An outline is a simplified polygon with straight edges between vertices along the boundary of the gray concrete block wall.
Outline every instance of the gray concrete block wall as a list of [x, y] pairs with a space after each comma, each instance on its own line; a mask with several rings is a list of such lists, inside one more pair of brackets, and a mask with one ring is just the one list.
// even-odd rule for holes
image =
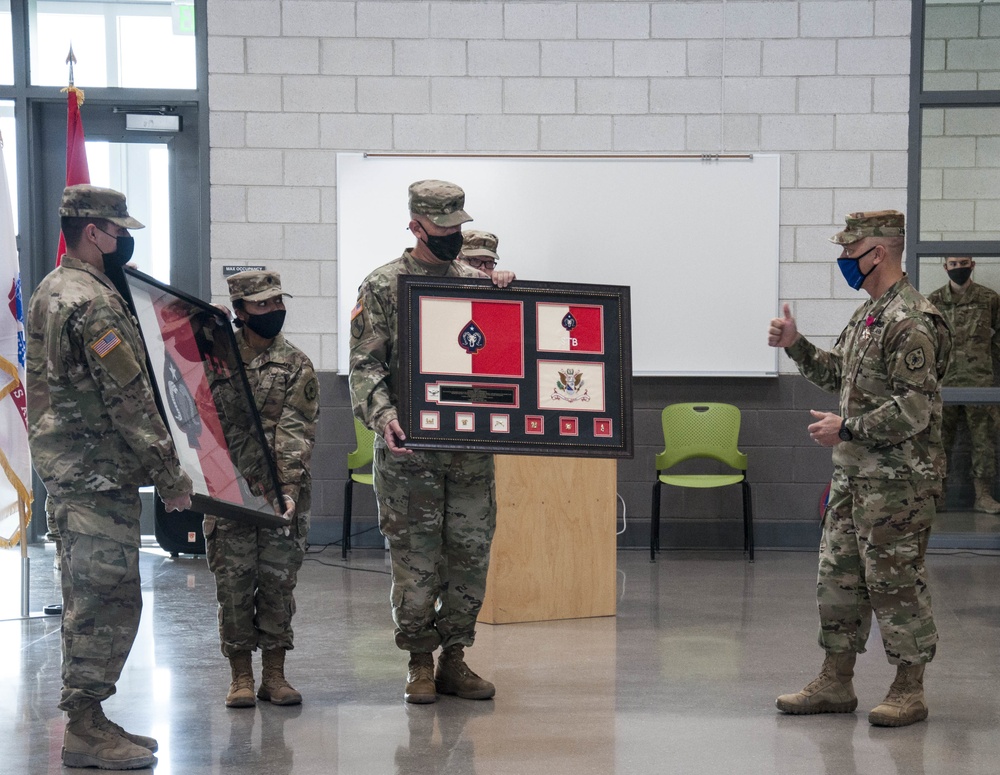
[[[805, 333], [820, 346], [829, 346], [861, 298], [845, 286], [835, 266], [836, 249], [826, 241], [848, 211], [906, 207], [910, 3], [905, 0], [753, 0], [670, 2], [379, 0], [320, 2], [313, 0], [208, 0], [213, 296], [225, 301], [222, 263], [251, 260], [282, 272], [284, 283], [301, 289], [290, 306], [286, 332], [315, 360], [324, 384], [324, 416], [317, 459], [317, 524], [334, 524], [342, 511], [343, 459], [353, 446], [345, 378], [336, 374], [336, 298], [356, 291], [336, 287], [336, 155], [337, 151], [661, 153], [765, 152], [781, 154], [780, 243], [781, 299], [791, 303]], [[781, 378], [766, 380], [639, 380], [636, 409], [644, 429], [636, 460], [621, 463], [618, 481], [632, 522], [623, 540], [641, 545], [649, 506], [657, 411], [671, 401], [714, 398], [735, 403], [745, 410], [745, 433], [758, 505], [758, 533], [767, 544], [810, 543], [825, 459], [806, 444], [803, 402], [819, 400], [780, 355]], [[726, 543], [732, 531], [717, 515], [739, 511], [739, 496], [719, 491], [702, 500], [683, 495], [665, 526], [671, 541]], [[758, 325], [763, 332], [767, 322], [733, 319], [733, 325]], [[934, 191], [955, 183], [941, 172]]]

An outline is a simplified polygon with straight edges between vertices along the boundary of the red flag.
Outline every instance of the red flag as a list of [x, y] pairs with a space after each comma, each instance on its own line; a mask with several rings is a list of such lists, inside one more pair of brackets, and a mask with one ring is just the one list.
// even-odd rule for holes
[[[70, 85], [66, 90], [68, 94], [67, 117], [66, 178], [66, 186], [90, 183], [89, 169], [86, 154], [84, 130], [79, 108], [83, 102], [84, 96], [82, 91]], [[56, 265], [60, 265], [61, 257], [65, 252], [66, 248], [64, 236], [60, 232], [60, 237], [56, 260]]]

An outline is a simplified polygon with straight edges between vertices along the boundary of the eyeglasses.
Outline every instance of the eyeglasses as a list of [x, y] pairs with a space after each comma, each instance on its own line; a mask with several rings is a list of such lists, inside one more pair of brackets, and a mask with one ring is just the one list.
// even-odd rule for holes
[[493, 270], [499, 261], [498, 259], [490, 259], [492, 258], [481, 259], [476, 257], [466, 256], [462, 259], [470, 266], [477, 269]]

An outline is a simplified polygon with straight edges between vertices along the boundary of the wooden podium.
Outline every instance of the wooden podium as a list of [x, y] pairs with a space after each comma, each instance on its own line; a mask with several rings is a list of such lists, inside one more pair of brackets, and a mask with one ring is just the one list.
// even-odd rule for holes
[[497, 455], [495, 459], [498, 511], [485, 599], [478, 621], [493, 624], [607, 616], [615, 615], [616, 571], [616, 460], [608, 459]]

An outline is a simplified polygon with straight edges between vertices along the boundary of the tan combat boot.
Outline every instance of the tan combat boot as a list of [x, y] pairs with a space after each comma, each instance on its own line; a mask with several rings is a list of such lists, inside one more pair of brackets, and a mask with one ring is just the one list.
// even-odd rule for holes
[[121, 736], [114, 730], [95, 704], [82, 710], [69, 712], [69, 720], [64, 733], [62, 759], [64, 766], [74, 768], [92, 767], [115, 770], [148, 768], [156, 764], [156, 758], [149, 749], [135, 744]]
[[119, 725], [109, 720], [104, 713], [103, 709], [99, 703], [94, 703], [92, 707], [94, 708], [94, 717], [102, 726], [106, 726], [130, 742], [154, 752], [158, 751], [158, 743], [156, 739], [148, 736], [134, 734], [126, 731]]
[[454, 695], [466, 699], [488, 699], [493, 697], [495, 693], [495, 686], [473, 672], [464, 662], [463, 645], [453, 645], [444, 649], [438, 662], [435, 678], [437, 692], [441, 694]]
[[976, 496], [973, 507], [974, 511], [982, 512], [992, 514], [1000, 514], [1000, 504], [992, 497], [991, 490], [991, 481], [983, 479], [978, 479], [973, 482]]
[[424, 704], [436, 702], [437, 698], [435, 687], [433, 656], [429, 653], [411, 653], [409, 662], [404, 695], [404, 699], [407, 703]]
[[257, 692], [257, 698], [278, 705], [295, 705], [302, 703], [302, 695], [289, 684], [285, 678], [284, 673], [285, 649], [272, 649], [263, 651], [263, 665], [261, 685]]
[[776, 707], [783, 712], [796, 715], [826, 713], [849, 713], [856, 709], [858, 702], [854, 690], [852, 681], [856, 656], [855, 652], [828, 652], [825, 658], [819, 676], [798, 693], [782, 695], [776, 699]]
[[226, 706], [234, 708], [254, 707], [256, 703], [254, 692], [254, 681], [251, 657], [251, 651], [240, 651], [229, 656], [232, 678], [225, 702]]
[[927, 718], [928, 710], [924, 697], [923, 686], [924, 664], [917, 665], [897, 665], [897, 674], [884, 701], [870, 712], [868, 719], [872, 725], [879, 726], [899, 727], [909, 725]]

